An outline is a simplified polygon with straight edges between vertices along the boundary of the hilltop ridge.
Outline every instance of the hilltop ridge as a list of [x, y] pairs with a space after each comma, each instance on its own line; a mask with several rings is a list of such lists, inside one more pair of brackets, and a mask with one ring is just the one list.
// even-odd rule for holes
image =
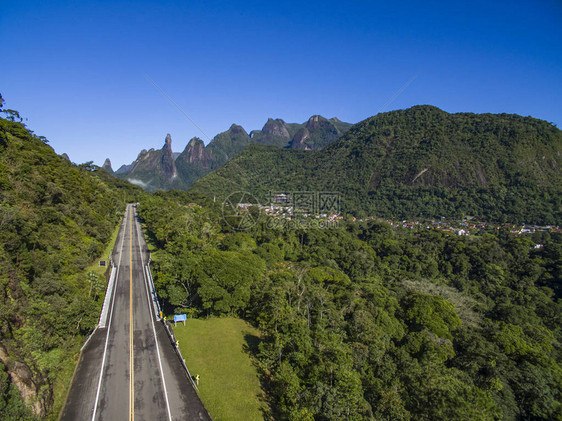
[[562, 219], [562, 175], [561, 171], [562, 149], [562, 132], [550, 123], [530, 117], [508, 114], [448, 113], [434, 106], [422, 105], [407, 109], [378, 114], [355, 125], [337, 140], [317, 151], [288, 150], [259, 145], [251, 145], [223, 167], [201, 179], [192, 186], [195, 191], [225, 197], [232, 191], [246, 190], [265, 200], [269, 191], [336, 191], [342, 193], [342, 209], [357, 216], [404, 217], [429, 217], [475, 215], [492, 221], [531, 222], [554, 223]]

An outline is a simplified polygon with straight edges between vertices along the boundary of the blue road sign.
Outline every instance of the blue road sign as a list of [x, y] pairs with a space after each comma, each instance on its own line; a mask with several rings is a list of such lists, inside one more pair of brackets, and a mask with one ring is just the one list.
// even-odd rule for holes
[[182, 314], [180, 315], [174, 315], [174, 323], [175, 325], [178, 321], [179, 322], [183, 321], [185, 326], [185, 323], [187, 318], [186, 314]]

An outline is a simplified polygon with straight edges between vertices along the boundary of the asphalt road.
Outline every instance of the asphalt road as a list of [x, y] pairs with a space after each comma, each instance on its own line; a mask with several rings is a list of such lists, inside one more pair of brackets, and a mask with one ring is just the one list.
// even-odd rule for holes
[[113, 296], [109, 310], [107, 328], [98, 328], [84, 348], [60, 419], [69, 420], [211, 420], [185, 373], [163, 326], [154, 315], [149, 296], [149, 290], [144, 268], [148, 258], [147, 248], [138, 223], [134, 205], [128, 205], [114, 250], [113, 261], [117, 264]]

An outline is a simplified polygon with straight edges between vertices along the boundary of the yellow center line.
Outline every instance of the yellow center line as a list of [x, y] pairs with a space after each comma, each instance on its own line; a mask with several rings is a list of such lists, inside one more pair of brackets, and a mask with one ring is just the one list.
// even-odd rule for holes
[[133, 343], [133, 299], [132, 276], [132, 238], [133, 234], [132, 227], [132, 211], [131, 213], [130, 222], [129, 226], [130, 232], [130, 242], [129, 246], [130, 262], [129, 268], [130, 282], [130, 308], [129, 315], [130, 319], [129, 330], [130, 361], [130, 383], [129, 406], [129, 420], [134, 420], [134, 366]]

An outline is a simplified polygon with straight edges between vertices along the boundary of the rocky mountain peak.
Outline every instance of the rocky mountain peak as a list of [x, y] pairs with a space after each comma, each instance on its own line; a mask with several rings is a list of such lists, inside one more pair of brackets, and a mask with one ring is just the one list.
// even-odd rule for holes
[[285, 122], [281, 119], [275, 119], [269, 118], [267, 122], [262, 129], [262, 133], [277, 136], [288, 139], [290, 139], [290, 135]]
[[115, 174], [122, 174], [126, 173], [131, 169], [132, 165], [133, 164], [125, 165], [127, 164], [123, 164], [122, 166], [117, 169], [117, 171], [115, 171]]
[[239, 125], [235, 124], [232, 124], [229, 129], [229, 131], [233, 134], [243, 134], [247, 135], [247, 133], [243, 127]]
[[187, 164], [195, 165], [200, 166], [204, 168], [208, 168], [210, 164], [211, 159], [210, 152], [206, 150], [203, 140], [197, 137], [193, 137], [188, 143], [185, 149], [180, 155], [177, 160], [179, 166], [183, 167]]
[[186, 147], [186, 150], [188, 150], [196, 148], [204, 147], [204, 143], [201, 139], [197, 137], [193, 137], [188, 143]]
[[102, 168], [106, 170], [107, 172], [112, 173], [113, 173], [113, 168], [112, 170], [111, 162], [109, 158], [106, 158], [102, 166]]
[[328, 126], [331, 125], [330, 121], [323, 117], [319, 115], [313, 115], [307, 122], [305, 127], [309, 130], [316, 130], [322, 127]]
[[[139, 154], [137, 158], [126, 171], [129, 177], [141, 180], [145, 179], [150, 180], [149, 176], [154, 178], [153, 174], [158, 174], [158, 176], [170, 182], [177, 177], [177, 170], [175, 165], [173, 153], [171, 147], [171, 136], [167, 133], [164, 146], [159, 151], [152, 148], [149, 150], [143, 149]], [[118, 172], [120, 174], [125, 173], [120, 168]]]
[[164, 172], [171, 180], [177, 176], [177, 172], [173, 155], [171, 144], [172, 142], [170, 134], [167, 134], [165, 140], [165, 144], [161, 151], [162, 152], [161, 163]]
[[305, 143], [310, 137], [310, 131], [305, 127], [300, 129], [299, 129], [293, 138], [291, 142], [291, 148], [294, 149], [310, 149], [306, 143]]
[[163, 148], [167, 148], [171, 150], [171, 146], [172, 142], [171, 135], [168, 133], [166, 136], [165, 140], [165, 144]]

